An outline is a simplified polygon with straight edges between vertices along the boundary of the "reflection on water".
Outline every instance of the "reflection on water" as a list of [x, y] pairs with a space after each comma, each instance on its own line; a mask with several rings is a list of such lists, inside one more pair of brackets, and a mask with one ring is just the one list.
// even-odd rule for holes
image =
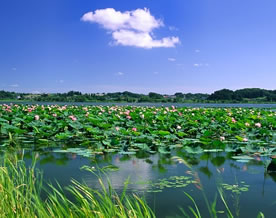
[[[235, 154], [220, 152], [212, 152], [197, 154], [189, 154], [180, 149], [175, 151], [173, 155], [163, 155], [159, 154], [151, 155], [144, 153], [139, 153], [135, 156], [128, 155], [112, 154], [96, 155], [89, 158], [83, 157], [73, 153], [54, 153], [48, 149], [37, 151], [28, 150], [24, 149], [19, 152], [19, 156], [24, 156], [27, 163], [30, 163], [33, 156], [37, 156], [37, 166], [43, 170], [45, 180], [49, 181], [53, 181], [57, 180], [62, 186], [69, 185], [71, 177], [85, 182], [90, 186], [94, 188], [99, 187], [97, 177], [89, 172], [79, 169], [85, 165], [92, 167], [103, 167], [111, 164], [119, 168], [119, 171], [108, 172], [108, 176], [114, 188], [118, 191], [122, 191], [125, 180], [130, 177], [129, 192], [137, 192], [141, 195], [144, 195], [148, 202], [155, 211], [158, 217], [164, 217], [173, 216], [177, 214], [182, 215], [177, 207], [182, 207], [186, 210], [188, 205], [193, 205], [184, 193], [184, 191], [188, 193], [193, 197], [201, 211], [202, 216], [207, 218], [208, 211], [203, 196], [203, 192], [209, 202], [213, 201], [217, 192], [217, 186], [222, 188], [229, 206], [235, 216], [246, 217], [256, 217], [259, 211], [262, 211], [266, 217], [273, 217], [275, 212], [276, 178], [275, 164], [270, 157], [253, 156], [253, 159], [244, 162], [240, 162], [231, 158]], [[227, 217], [223, 204], [218, 197], [217, 204], [217, 210], [222, 213], [217, 215], [220, 217]], [[183, 163], [179, 163], [173, 160], [171, 156], [179, 156], [183, 161]]]

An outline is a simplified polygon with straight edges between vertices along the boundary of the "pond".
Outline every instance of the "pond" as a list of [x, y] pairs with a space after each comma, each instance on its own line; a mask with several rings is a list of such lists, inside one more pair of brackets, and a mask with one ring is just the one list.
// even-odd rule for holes
[[[235, 159], [237, 153], [229, 152], [205, 152], [199, 153], [195, 152], [189, 153], [185, 150], [181, 149], [177, 149], [170, 154], [157, 154], [151, 155], [144, 153], [138, 153], [135, 155], [114, 154], [94, 155], [86, 157], [79, 152], [56, 152], [57, 148], [45, 149], [40, 148], [36, 151], [29, 149], [23, 149], [19, 151], [20, 156], [23, 156], [26, 162], [30, 163], [33, 156], [37, 156], [37, 167], [43, 171], [44, 180], [53, 182], [58, 181], [62, 187], [70, 184], [70, 180], [73, 178], [84, 182], [93, 188], [99, 188], [97, 177], [90, 172], [80, 169], [84, 166], [92, 168], [101, 168], [112, 165], [112, 171], [106, 173], [114, 189], [119, 192], [123, 190], [125, 182], [130, 177], [128, 192], [135, 193], [145, 197], [148, 203], [155, 213], [157, 217], [174, 217], [177, 215], [183, 215], [179, 208], [182, 208], [189, 213], [188, 205], [194, 207], [192, 202], [183, 192], [187, 192], [194, 200], [199, 208], [203, 217], [208, 217], [208, 210], [206, 205], [205, 196], [210, 205], [217, 194], [217, 205], [218, 217], [227, 217], [226, 210], [218, 192], [218, 188], [221, 188], [224, 194], [225, 200], [234, 217], [257, 217], [258, 212], [263, 212], [266, 218], [275, 216], [276, 192], [276, 173], [268, 172], [267, 169], [272, 160], [269, 156], [255, 155]], [[177, 156], [184, 161], [180, 163], [174, 156]]]
[[[103, 177], [105, 185], [110, 181], [112, 187], [117, 193], [122, 193], [127, 181], [127, 192], [143, 196], [157, 217], [170, 217], [181, 216], [185, 212], [194, 217], [191, 210], [199, 209], [202, 216], [206, 217], [215, 206], [217, 217], [227, 217], [230, 210], [234, 217], [256, 217], [259, 212], [264, 213], [266, 217], [273, 217], [275, 209], [276, 153], [276, 114], [274, 109], [232, 107], [228, 108], [163, 107], [109, 106], [21, 105], [0, 105], [0, 145], [2, 153], [11, 154], [16, 153], [30, 165], [34, 157], [38, 160], [36, 166], [44, 172], [44, 182], [58, 182], [62, 187], [69, 186], [71, 178], [85, 183], [94, 190], [101, 189], [98, 179], [100, 169], [107, 171]], [[0, 169], [5, 173], [4, 167]]]

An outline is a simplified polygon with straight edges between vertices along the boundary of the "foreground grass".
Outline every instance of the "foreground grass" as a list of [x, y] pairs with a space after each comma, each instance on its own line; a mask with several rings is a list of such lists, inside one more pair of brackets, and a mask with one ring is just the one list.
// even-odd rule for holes
[[35, 170], [35, 166], [27, 169], [23, 161], [12, 160], [5, 158], [2, 167], [0, 167], [0, 211], [1, 217], [98, 217], [102, 218], [107, 217], [109, 218], [114, 217], [155, 217], [155, 216], [144, 200], [134, 194], [130, 196], [125, 194], [125, 192], [120, 196], [110, 187], [110, 183], [107, 189], [103, 184], [100, 178], [101, 190], [94, 190], [85, 185], [73, 180], [71, 185], [65, 189], [73, 195], [72, 201], [66, 197], [61, 187], [56, 188], [52, 185], [48, 185], [47, 192], [47, 196], [46, 200], [41, 200], [41, 191], [44, 189], [42, 185], [42, 174]]

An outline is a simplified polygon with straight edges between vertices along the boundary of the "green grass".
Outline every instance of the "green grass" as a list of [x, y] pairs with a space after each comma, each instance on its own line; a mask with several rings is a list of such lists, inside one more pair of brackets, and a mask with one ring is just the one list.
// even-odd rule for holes
[[[120, 196], [114, 191], [109, 183], [107, 189], [99, 177], [99, 182], [101, 186], [101, 190], [96, 190], [92, 189], [86, 185], [73, 180], [70, 186], [66, 187], [66, 190], [70, 192], [73, 197], [71, 201], [64, 193], [64, 189], [57, 185], [56, 187], [50, 184], [43, 188], [42, 181], [43, 181], [42, 174], [36, 170], [34, 165], [30, 168], [26, 168], [24, 161], [18, 161], [14, 156], [11, 158], [4, 158], [2, 167], [0, 169], [0, 211], [1, 217], [76, 217], [100, 217], [98, 218], [125, 217], [137, 218], [140, 217], [155, 217], [155, 215], [143, 199], [134, 194], [130, 196], [125, 194], [125, 190]], [[45, 201], [40, 198], [42, 190], [47, 190], [47, 197]]]
[[[195, 201], [192, 196], [185, 192], [184, 193], [191, 201], [193, 205], [194, 206], [188, 206], [189, 211], [191, 212], [192, 216], [190, 216], [183, 208], [179, 208], [182, 213], [184, 217], [189, 217], [200, 218], [205, 217], [208, 215], [206, 214], [202, 214]], [[223, 193], [222, 189], [218, 188], [220, 199], [222, 201], [226, 211], [225, 216], [229, 218], [233, 218], [235, 217], [229, 208], [229, 207], [225, 199], [224, 193]], [[215, 199], [211, 204], [211, 207], [209, 211], [209, 217], [215, 218], [219, 217], [218, 216], [221, 212], [216, 209], [217, 199], [217, 197], [215, 197]], [[265, 218], [264, 214], [261, 212], [259, 212], [257, 216], [257, 218]], [[208, 204], [210, 204], [209, 202], [205, 202]], [[206, 205], [209, 207], [210, 207], [210, 205]]]

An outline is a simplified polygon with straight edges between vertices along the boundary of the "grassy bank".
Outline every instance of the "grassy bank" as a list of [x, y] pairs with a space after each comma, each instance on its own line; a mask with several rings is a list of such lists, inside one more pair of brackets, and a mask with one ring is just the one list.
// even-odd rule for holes
[[[123, 192], [120, 196], [114, 191], [110, 185], [106, 188], [103, 184], [101, 179], [98, 180], [101, 185], [101, 190], [94, 190], [85, 185], [73, 180], [71, 185], [65, 189], [72, 194], [73, 199], [69, 200], [64, 193], [64, 189], [60, 188], [55, 188], [52, 184], [46, 187], [42, 185], [42, 174], [35, 170], [34, 164], [31, 168], [26, 168], [26, 167], [23, 161], [18, 161], [14, 156], [11, 158], [4, 158], [0, 171], [0, 211], [1, 217], [75, 217], [94, 217], [105, 218], [118, 217], [131, 217], [135, 218], [142, 217], [155, 217], [152, 211], [147, 205], [145, 201], [136, 195], [127, 195]], [[40, 198], [42, 190], [47, 190], [47, 197], [45, 201]]]

